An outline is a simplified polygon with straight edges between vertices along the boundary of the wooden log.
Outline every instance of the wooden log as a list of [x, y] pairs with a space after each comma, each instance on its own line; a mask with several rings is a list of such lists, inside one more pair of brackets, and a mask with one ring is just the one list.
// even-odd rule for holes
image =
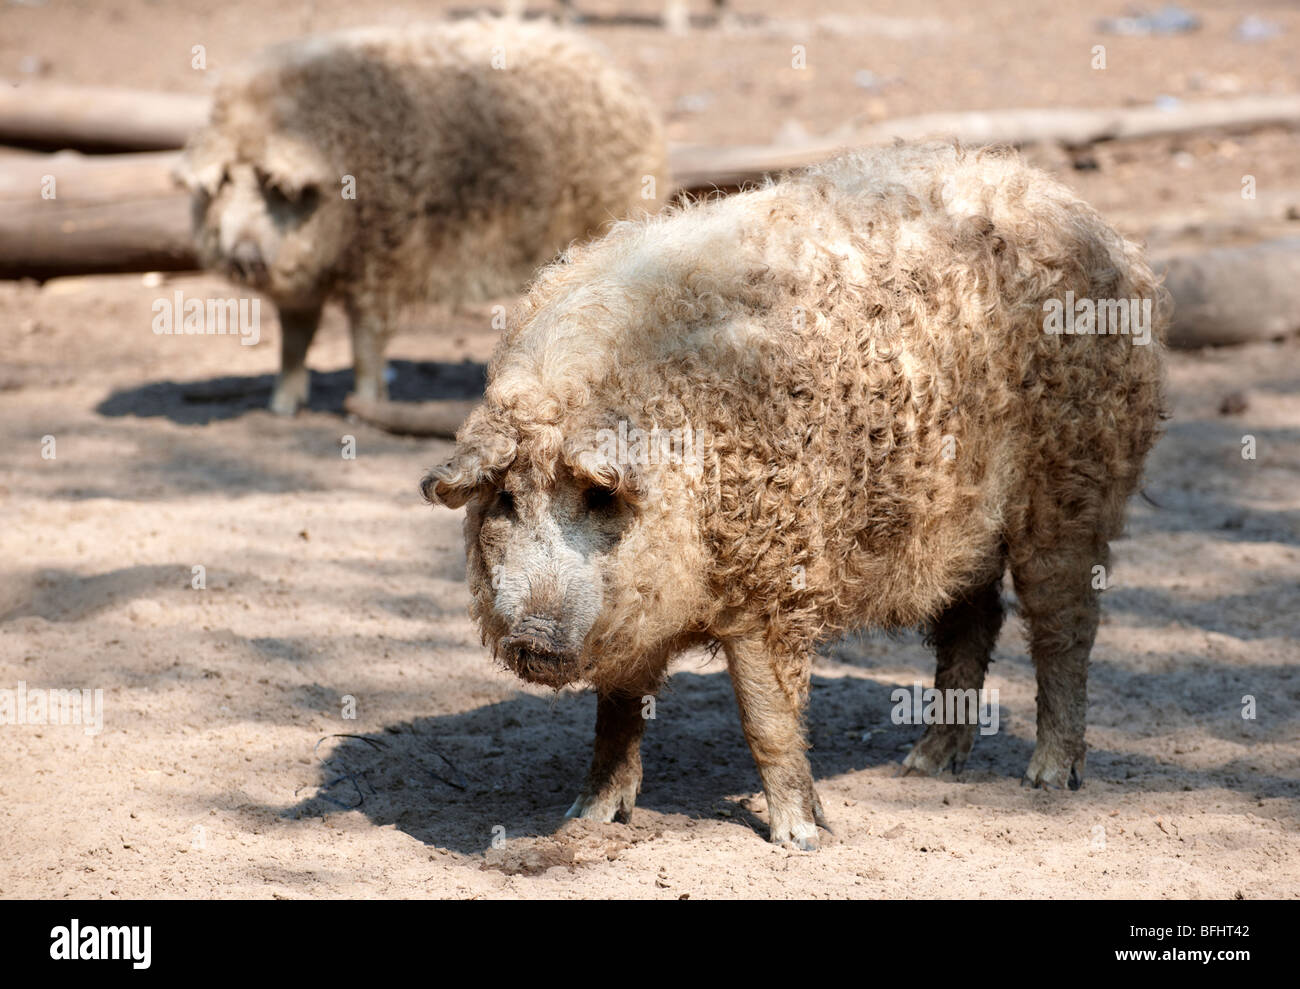
[[360, 419], [385, 431], [401, 435], [453, 438], [465, 419], [481, 400], [443, 400], [415, 403], [367, 400], [353, 394], [345, 399], [345, 409]]
[[192, 269], [197, 266], [192, 243], [189, 196], [177, 188], [170, 174], [177, 152], [92, 157], [71, 153], [15, 157], [0, 164], [0, 277], [48, 277], [77, 273]]
[[1277, 338], [1300, 330], [1300, 238], [1286, 238], [1237, 247], [1227, 247], [1155, 260], [1155, 268], [1165, 276], [1165, 284], [1174, 299], [1174, 314], [1169, 336], [1171, 346], [1182, 348], [1236, 344]]
[[896, 140], [915, 141], [930, 138], [955, 139], [968, 146], [996, 144], [1023, 145], [1054, 142], [1073, 147], [1103, 141], [1140, 138], [1208, 130], [1238, 131], [1279, 124], [1300, 124], [1300, 94], [1178, 104], [1168, 109], [1152, 106], [1105, 109], [1013, 109], [982, 112], [940, 113], [883, 121], [841, 136], [786, 146], [750, 146], [716, 147], [680, 144], [672, 149], [671, 163], [674, 180], [683, 190], [696, 191], [712, 188], [734, 188], [772, 174], [809, 165], [850, 147], [888, 145]]
[[44, 176], [51, 175], [55, 180], [57, 197], [79, 203], [106, 203], [133, 196], [185, 195], [171, 175], [179, 156], [176, 151], [107, 155], [87, 155], [65, 151], [54, 154], [17, 153], [0, 157], [0, 203], [41, 199]]
[[51, 150], [66, 149], [106, 151], [133, 151], [178, 149], [207, 119], [210, 100], [203, 94], [175, 94], [136, 90], [36, 82], [17, 84], [0, 81], [0, 143]]
[[862, 136], [868, 143], [884, 143], [899, 139], [911, 141], [929, 137], [953, 137], [967, 144], [1005, 143], [1014, 145], [1055, 142], [1072, 147], [1104, 141], [1141, 138], [1207, 130], [1238, 131], [1279, 124], [1300, 123], [1300, 94], [1243, 97], [1231, 100], [1188, 102], [1166, 107], [1152, 105], [1096, 109], [1059, 108], [1053, 109], [1014, 109], [983, 112], [943, 113], [881, 122], [866, 129]]
[[0, 223], [0, 277], [29, 277], [41, 279], [70, 274], [194, 269], [197, 265], [188, 233], [188, 202], [173, 197], [153, 200], [128, 200], [117, 204], [74, 207], [25, 205], [6, 208]]

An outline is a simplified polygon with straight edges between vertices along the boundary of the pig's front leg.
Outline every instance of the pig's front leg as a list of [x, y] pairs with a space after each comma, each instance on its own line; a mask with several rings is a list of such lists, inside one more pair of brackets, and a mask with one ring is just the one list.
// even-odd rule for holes
[[617, 820], [626, 823], [630, 818], [640, 786], [642, 775], [640, 745], [645, 726], [641, 693], [603, 693], [598, 695], [596, 730], [593, 758], [586, 782], [580, 795], [566, 813], [566, 817], [577, 817], [605, 822]]
[[[804, 851], [818, 848], [818, 824], [829, 829], [814, 789], [801, 720], [802, 703], [806, 695], [809, 670], [806, 664], [772, 655], [757, 637], [728, 641], [724, 645], [745, 736], [759, 772], [767, 799], [770, 822], [770, 840], [775, 843], [790, 842]], [[782, 676], [778, 677], [778, 663], [783, 663]]]
[[305, 363], [306, 356], [318, 326], [321, 313], [320, 307], [302, 309], [279, 309], [281, 331], [281, 370], [272, 394], [270, 409], [278, 415], [294, 415], [309, 399], [309, 372]]

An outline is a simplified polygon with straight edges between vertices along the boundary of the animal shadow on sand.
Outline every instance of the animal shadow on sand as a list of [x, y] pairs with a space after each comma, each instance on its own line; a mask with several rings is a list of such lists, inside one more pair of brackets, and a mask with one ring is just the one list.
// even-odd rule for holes
[[[378, 826], [393, 825], [425, 844], [467, 854], [491, 854], [492, 839], [554, 835], [581, 785], [591, 752], [596, 700], [590, 692], [565, 691], [548, 698], [523, 693], [466, 711], [417, 719], [369, 733], [325, 736], [316, 746], [318, 780], [294, 794], [297, 802], [279, 812], [290, 818], [321, 817], [356, 808]], [[642, 748], [644, 779], [631, 829], [609, 824], [600, 837], [619, 836], [627, 844], [650, 837], [655, 829], [689, 827], [691, 820], [727, 818], [766, 839], [767, 823], [755, 814], [747, 795], [762, 791], [742, 733], [727, 673], [679, 671], [660, 694]], [[820, 781], [866, 769], [896, 766], [924, 728], [890, 723], [895, 685], [863, 676], [814, 675], [808, 720], [813, 776]], [[1258, 797], [1283, 796], [1300, 801], [1300, 780], [1248, 767], [1237, 760], [1191, 772], [1144, 753], [1093, 745], [1088, 754], [1088, 779], [1097, 785], [1068, 799], [1080, 800], [1104, 794], [1098, 787], [1116, 783], [1151, 792], [1199, 787], [1224, 787]], [[1000, 703], [1001, 731], [979, 738], [960, 778], [961, 785], [987, 786], [1018, 779], [1032, 754], [1034, 712]], [[1141, 674], [1108, 664], [1095, 690], [1104, 709], [1110, 694], [1139, 691], [1168, 699], [1187, 687], [1182, 671]], [[1213, 720], [1221, 689], [1182, 712], [1164, 711], [1164, 730], [1173, 730], [1187, 716]], [[1292, 671], [1265, 667], [1251, 672], [1261, 687], [1285, 691]], [[1288, 738], [1298, 720], [1290, 713], [1271, 719], [1267, 739]]]
[[[162, 417], [182, 425], [203, 425], [215, 421], [233, 419], [268, 407], [275, 375], [249, 376], [226, 376], [197, 381], [162, 381], [113, 392], [96, 407], [97, 413], [109, 417]], [[471, 400], [482, 396], [486, 382], [486, 365], [469, 361], [457, 363], [397, 361], [389, 361], [389, 391], [392, 401]], [[346, 369], [329, 372], [312, 371], [310, 399], [307, 410], [343, 415], [345, 397], [353, 388], [353, 371]]]
[[[418, 719], [368, 734], [326, 736], [317, 747], [319, 782], [297, 794], [298, 802], [282, 813], [291, 818], [319, 817], [358, 808], [377, 825], [394, 825], [424, 843], [468, 854], [484, 853], [497, 833], [508, 838], [554, 833], [581, 785], [590, 758], [595, 712], [594, 694], [567, 691], [550, 698], [523, 693], [461, 713]], [[740, 727], [729, 677], [724, 673], [676, 672], [660, 695], [642, 747], [644, 779], [633, 822], [639, 817], [731, 818], [766, 838], [767, 827], [740, 796], [759, 792], [759, 780]], [[899, 761], [901, 746], [918, 738], [920, 729], [887, 727], [893, 685], [858, 677], [814, 676], [810, 728], [814, 777], [823, 778]], [[1006, 734], [980, 739], [978, 763], [1025, 766], [1030, 745]]]

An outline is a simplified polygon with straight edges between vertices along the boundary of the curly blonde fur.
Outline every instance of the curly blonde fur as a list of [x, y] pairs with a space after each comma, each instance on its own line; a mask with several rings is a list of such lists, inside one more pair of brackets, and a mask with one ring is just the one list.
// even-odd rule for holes
[[342, 301], [351, 319], [359, 392], [370, 399], [384, 395], [381, 356], [400, 307], [428, 300], [453, 303], [514, 293], [571, 242], [595, 234], [615, 219], [655, 211], [668, 192], [665, 147], [656, 114], [644, 95], [591, 45], [573, 34], [543, 25], [484, 19], [453, 24], [353, 31], [295, 41], [271, 48], [224, 78], [216, 93], [210, 125], [189, 143], [178, 174], [192, 190], [200, 260], [268, 294], [279, 306], [286, 333], [280, 411], [294, 411], [306, 397], [306, 372], [300, 367], [325, 299]]
[[[927, 145], [852, 153], [760, 189], [617, 227], [543, 271], [513, 318], [491, 366], [487, 399], [459, 434], [456, 458], [425, 478], [426, 495], [452, 507], [469, 501], [466, 534], [474, 615], [493, 644], [510, 631], [496, 610], [486, 534], [493, 492], [509, 484], [521, 495], [570, 482], [632, 492], [617, 540], [600, 562], [600, 612], [568, 672], [597, 686], [606, 730], [598, 729], [596, 762], [574, 812], [604, 817], [630, 812], [640, 765], [628, 697], [658, 683], [671, 656], [695, 642], [721, 644], [728, 658], [747, 736], [767, 789], [774, 837], [810, 847], [822, 818], [808, 771], [800, 722], [814, 644], [851, 627], [925, 626], [938, 651], [937, 687], [979, 688], [1003, 616], [998, 586], [1009, 565], [1029, 630], [1039, 681], [1039, 738], [1027, 775], [1035, 785], [1076, 785], [1083, 775], [1086, 662], [1098, 616], [1094, 566], [1104, 566], [1162, 417], [1162, 349], [1169, 302], [1140, 252], [1069, 191], [1008, 152]], [[1127, 335], [1058, 335], [1045, 332], [1045, 310], [1071, 293], [1078, 299], [1146, 301], [1153, 315], [1149, 343]], [[647, 429], [687, 429], [704, 438], [696, 471], [677, 464], [603, 463], [593, 436], [621, 421]], [[933, 725], [908, 759], [907, 768], [930, 773], [963, 762], [974, 738], [971, 725]]]

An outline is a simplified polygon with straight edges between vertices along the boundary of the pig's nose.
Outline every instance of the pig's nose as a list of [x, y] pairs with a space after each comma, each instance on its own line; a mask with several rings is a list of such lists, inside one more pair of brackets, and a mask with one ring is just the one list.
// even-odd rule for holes
[[227, 258], [228, 266], [233, 274], [246, 281], [259, 281], [266, 275], [266, 266], [261, 252], [256, 243], [250, 240], [244, 239], [236, 243]]
[[501, 646], [508, 652], [529, 652], [557, 657], [564, 652], [559, 621], [550, 617], [538, 615], [529, 615], [522, 619], [501, 641]]

